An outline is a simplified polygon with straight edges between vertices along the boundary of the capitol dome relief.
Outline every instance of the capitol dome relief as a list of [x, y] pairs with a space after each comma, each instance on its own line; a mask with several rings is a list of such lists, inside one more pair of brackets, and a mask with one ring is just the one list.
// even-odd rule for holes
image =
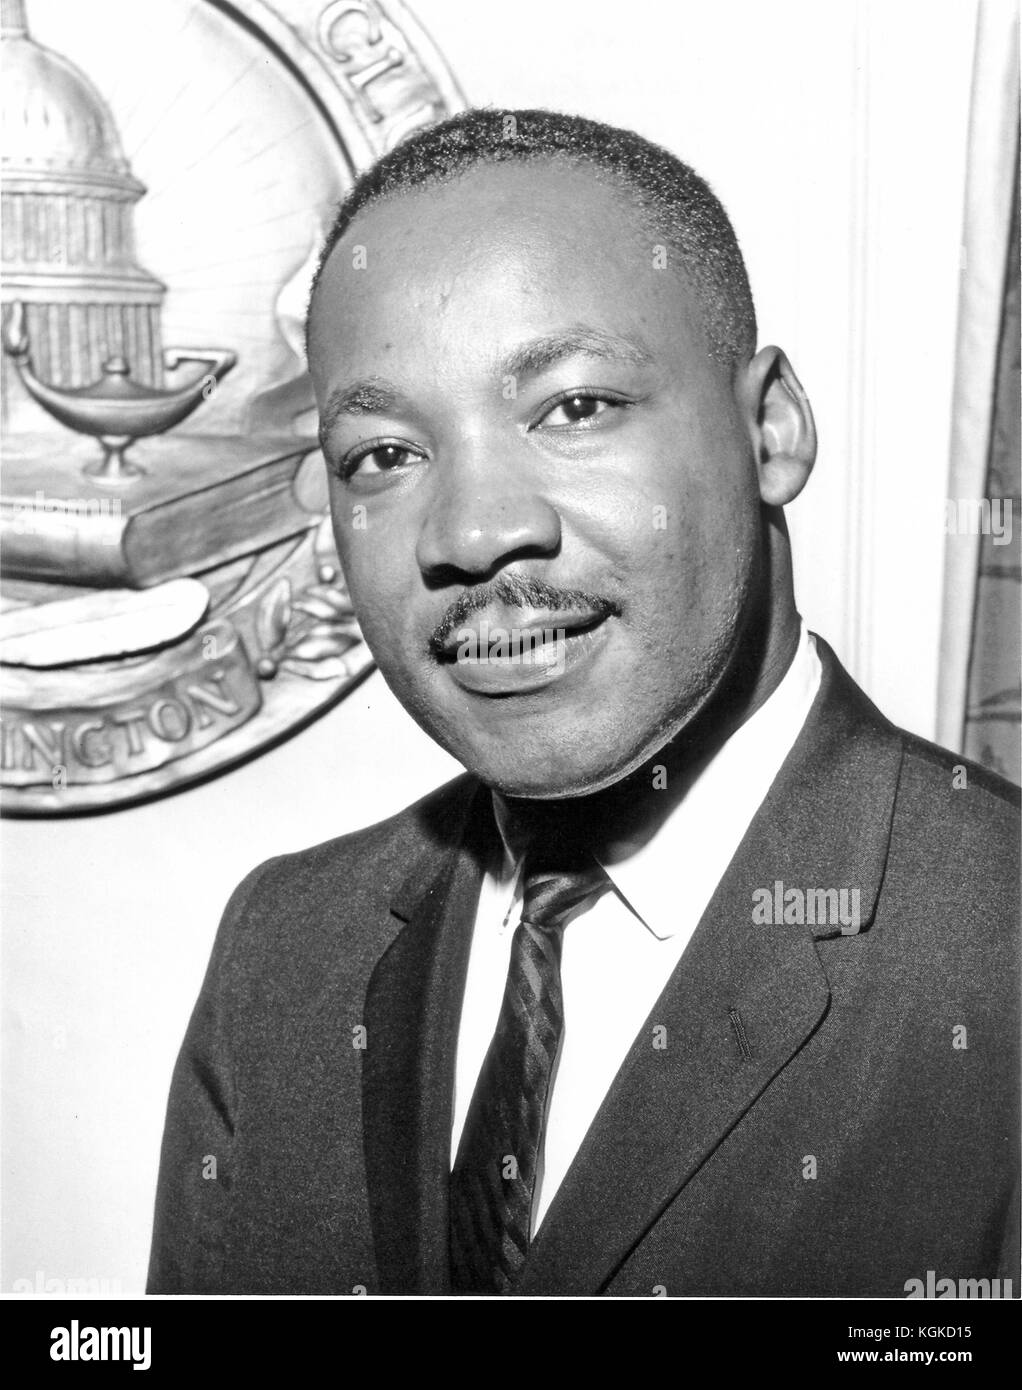
[[30, 39], [23, 23], [7, 23], [3, 25], [4, 56], [4, 98], [2, 108], [2, 134], [5, 174], [10, 175], [20, 171], [70, 176], [106, 174], [141, 194], [141, 185], [131, 178], [112, 116], [94, 85], [66, 59]]
[[[3, 305], [23, 302], [35, 370], [41, 379], [61, 388], [87, 386], [101, 377], [104, 362], [115, 355], [125, 357], [137, 382], [158, 387], [164, 382], [160, 314], [165, 286], [137, 263], [132, 212], [146, 189], [130, 171], [110, 109], [88, 77], [61, 55], [32, 40], [22, 0], [2, 0], [2, 36], [4, 79], [0, 106], [3, 146]], [[45, 422], [4, 360], [4, 423], [14, 430], [43, 429]]]

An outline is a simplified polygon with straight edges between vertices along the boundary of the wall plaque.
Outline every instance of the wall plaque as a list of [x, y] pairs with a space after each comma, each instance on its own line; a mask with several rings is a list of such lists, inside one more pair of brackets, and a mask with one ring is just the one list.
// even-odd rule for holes
[[304, 358], [301, 324], [317, 249], [337, 202], [357, 172], [411, 131], [463, 107], [459, 90], [429, 39], [400, 0], [37, 0], [3, 0], [3, 470], [0, 523], [3, 596], [0, 611], [0, 778], [6, 815], [49, 816], [110, 809], [186, 786], [257, 754], [327, 711], [365, 675], [372, 664], [348, 601], [332, 540], [312, 392]]

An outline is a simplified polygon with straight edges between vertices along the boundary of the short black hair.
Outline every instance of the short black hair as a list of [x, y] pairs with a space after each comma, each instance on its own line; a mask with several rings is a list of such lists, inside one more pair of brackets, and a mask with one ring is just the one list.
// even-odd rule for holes
[[310, 307], [318, 280], [333, 249], [363, 208], [382, 198], [427, 185], [447, 183], [479, 164], [558, 158], [602, 171], [633, 198], [650, 231], [681, 258], [684, 274], [699, 303], [711, 357], [733, 371], [754, 355], [757, 338], [755, 311], [744, 261], [729, 216], [705, 180], [672, 153], [635, 133], [575, 115], [539, 109], [504, 110], [476, 107], [413, 133], [361, 174], [342, 201], [322, 250], [310, 293]]

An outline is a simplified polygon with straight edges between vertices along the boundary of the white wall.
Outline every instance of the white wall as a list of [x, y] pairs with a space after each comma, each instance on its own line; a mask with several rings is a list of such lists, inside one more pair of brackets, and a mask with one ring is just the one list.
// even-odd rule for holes
[[[942, 536], [933, 504], [945, 495], [974, 1], [853, 0], [717, 0], [711, 5], [680, 0], [515, 0], [514, 5], [482, 6], [475, 0], [419, 0], [414, 6], [473, 102], [569, 108], [634, 128], [676, 150], [710, 178], [733, 215], [749, 262], [763, 333], [787, 349], [815, 404], [822, 445], [817, 475], [792, 514], [800, 605], [889, 714], [926, 736], [934, 730]], [[4, 1153], [5, 1291], [20, 1279], [93, 1277], [135, 1292], [144, 1279], [157, 1155], [170, 1068], [202, 974], [222, 904], [239, 876], [269, 854], [315, 842], [386, 815], [450, 775], [454, 765], [417, 730], [374, 675], [334, 712], [270, 754], [214, 782], [142, 808], [67, 822], [6, 822], [3, 831], [5, 894]]]

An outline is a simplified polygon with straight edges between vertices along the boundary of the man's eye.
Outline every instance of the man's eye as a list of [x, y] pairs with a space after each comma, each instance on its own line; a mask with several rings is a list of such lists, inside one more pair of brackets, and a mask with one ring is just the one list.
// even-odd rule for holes
[[578, 391], [563, 397], [551, 407], [538, 423], [546, 427], [561, 428], [577, 425], [585, 425], [608, 412], [612, 408], [624, 404], [615, 398], [590, 392]]
[[382, 442], [373, 442], [352, 452], [342, 461], [340, 469], [342, 477], [346, 479], [357, 473], [363, 476], [380, 476], [423, 456], [406, 445]]

